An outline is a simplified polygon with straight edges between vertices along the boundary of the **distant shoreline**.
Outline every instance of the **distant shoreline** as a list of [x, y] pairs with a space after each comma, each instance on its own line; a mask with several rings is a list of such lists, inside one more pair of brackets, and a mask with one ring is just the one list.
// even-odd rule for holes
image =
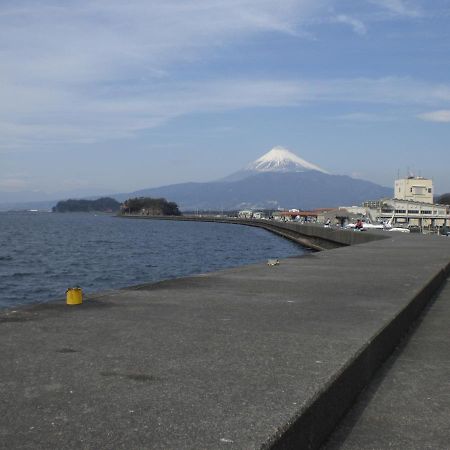
[[236, 218], [198, 215], [170, 216], [130, 215], [121, 215], [117, 217], [137, 220], [141, 219], [152, 220], [165, 220], [186, 221], [209, 222], [233, 224], [249, 226], [262, 228], [310, 249], [317, 251], [332, 249], [357, 243], [362, 243], [385, 238], [386, 236], [370, 233], [355, 233], [349, 230], [331, 229], [312, 224], [286, 223], [271, 220], [253, 219], [244, 219]]

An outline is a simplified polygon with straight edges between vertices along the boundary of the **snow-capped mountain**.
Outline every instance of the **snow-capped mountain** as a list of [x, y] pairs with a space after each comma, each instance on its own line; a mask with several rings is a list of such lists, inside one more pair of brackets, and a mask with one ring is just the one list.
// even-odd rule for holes
[[[309, 209], [319, 207], [329, 207], [347, 205], [357, 205], [366, 200], [374, 200], [392, 196], [392, 189], [344, 175], [333, 175], [316, 165], [304, 160], [287, 149], [278, 146], [273, 148], [243, 169], [223, 179], [211, 182], [201, 183], [196, 182], [176, 184], [140, 190], [129, 193], [112, 194], [108, 195], [120, 201], [133, 197], [147, 196], [157, 198], [163, 197], [178, 204], [179, 208], [184, 211], [205, 210], [234, 210], [254, 208], [265, 208], [269, 209], [288, 208]], [[39, 204], [30, 205], [25, 208], [45, 208]]]
[[275, 147], [243, 169], [223, 179], [207, 183], [184, 183], [143, 190], [114, 197], [121, 200], [137, 196], [163, 197], [178, 204], [181, 210], [230, 210], [254, 208], [297, 208], [304, 209], [345, 205], [356, 205], [366, 200], [383, 198], [392, 195], [392, 190], [367, 181], [354, 179], [344, 175], [333, 175], [316, 165], [306, 161], [283, 147]]
[[314, 164], [311, 163], [301, 158], [287, 149], [280, 146], [276, 146], [255, 161], [248, 165], [245, 169], [246, 171], [263, 172], [303, 172], [309, 170], [315, 170], [324, 173], [328, 173], [327, 171]]
[[220, 181], [233, 182], [238, 181], [249, 177], [255, 175], [263, 173], [282, 173], [315, 171], [327, 174], [329, 173], [320, 167], [303, 159], [289, 150], [280, 146], [276, 146], [256, 160], [249, 164], [244, 168], [226, 177]]

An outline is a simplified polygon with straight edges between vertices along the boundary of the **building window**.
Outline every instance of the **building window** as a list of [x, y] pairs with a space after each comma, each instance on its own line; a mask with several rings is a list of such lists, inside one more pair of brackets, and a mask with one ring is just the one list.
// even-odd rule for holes
[[428, 188], [428, 193], [432, 193], [432, 188]]
[[413, 191], [412, 191], [414, 195], [425, 195], [427, 191], [427, 188], [422, 186], [413, 186]]

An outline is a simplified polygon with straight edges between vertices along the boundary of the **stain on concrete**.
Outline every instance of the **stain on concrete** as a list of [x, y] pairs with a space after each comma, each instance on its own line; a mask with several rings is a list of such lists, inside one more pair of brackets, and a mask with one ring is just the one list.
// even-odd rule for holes
[[75, 353], [79, 351], [77, 350], [72, 348], [64, 347], [66, 348], [57, 349], [56, 352], [59, 353]]
[[150, 374], [140, 373], [125, 372], [111, 371], [103, 371], [99, 373], [104, 377], [114, 377], [136, 381], [150, 383], [161, 381], [161, 378], [155, 376]]

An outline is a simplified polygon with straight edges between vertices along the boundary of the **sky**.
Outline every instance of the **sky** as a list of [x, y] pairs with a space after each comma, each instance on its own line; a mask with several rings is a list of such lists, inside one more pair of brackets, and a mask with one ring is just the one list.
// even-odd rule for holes
[[240, 169], [278, 144], [334, 174], [344, 174], [392, 187], [395, 177], [411, 174], [433, 178], [436, 193], [450, 192], [450, 1], [444, 0], [192, 0], [1, 0], [0, 5], [0, 201], [125, 192], [179, 182], [216, 180]]

